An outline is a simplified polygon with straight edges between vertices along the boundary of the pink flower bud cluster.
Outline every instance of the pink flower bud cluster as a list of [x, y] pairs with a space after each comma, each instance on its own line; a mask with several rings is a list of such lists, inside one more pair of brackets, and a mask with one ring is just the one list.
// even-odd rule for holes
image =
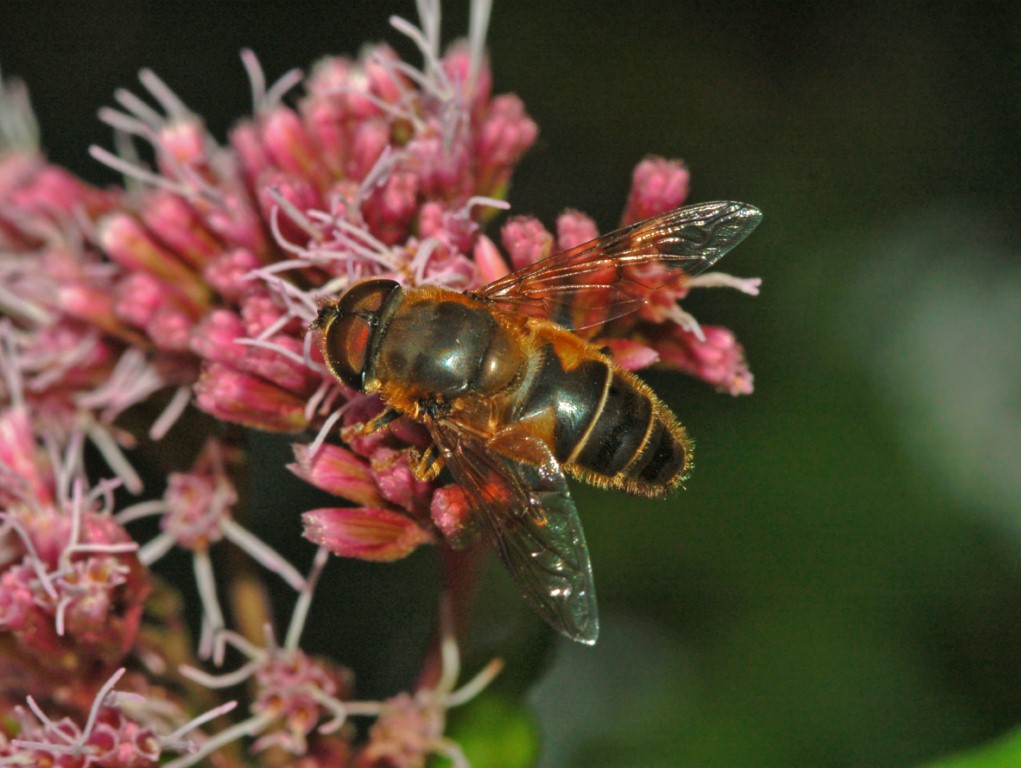
[[[165, 114], [141, 106], [138, 97], [118, 96], [124, 111], [104, 110], [103, 117], [115, 127], [152, 145], [158, 166], [151, 172], [96, 149], [96, 156], [147, 183], [146, 190], [130, 199], [90, 197], [75, 184], [77, 212], [85, 211], [97, 256], [91, 271], [82, 257], [70, 260], [80, 273], [74, 293], [93, 321], [91, 341], [70, 381], [94, 368], [107, 376], [124, 343], [147, 352], [147, 362], [118, 388], [108, 386], [90, 399], [110, 417], [168, 384], [191, 385], [194, 404], [222, 421], [291, 434], [331, 427], [339, 408], [355, 405], [348, 391], [329, 376], [308, 328], [319, 304], [359, 279], [376, 275], [466, 289], [596, 236], [597, 228], [590, 218], [571, 210], [559, 218], [555, 237], [536, 219], [515, 216], [500, 231], [510, 265], [480, 232], [480, 212], [501, 202], [515, 164], [535, 139], [536, 127], [515, 95], [491, 96], [489, 68], [461, 45], [441, 57], [427, 46], [422, 70], [411, 67], [386, 46], [376, 46], [357, 59], [325, 58], [302, 83], [305, 92], [291, 108], [280, 97], [301, 78], [291, 74], [267, 91], [254, 56], [245, 54], [256, 92], [255, 116], [236, 125], [226, 145], [219, 145], [202, 124], [152, 72], [143, 72], [142, 81]], [[378, 494], [369, 497], [347, 480], [311, 478], [317, 456], [297, 456], [301, 476], [359, 505], [355, 510], [314, 510], [305, 517], [308, 535], [340, 554], [379, 559], [401, 556], [440, 532], [457, 537], [460, 523], [441, 499], [440, 520], [421, 515], [437, 485], [413, 482], [403, 444], [392, 440], [382, 449], [349, 452], [349, 459], [370, 475]], [[710, 342], [694, 320], [676, 304], [699, 280], [674, 277], [659, 287], [639, 313], [587, 332], [632, 370], [657, 363], [681, 369], [735, 394], [750, 391], [751, 378], [738, 343], [717, 333]], [[622, 222], [626, 223], [679, 206], [688, 192], [688, 172], [680, 163], [651, 158], [638, 165]], [[66, 268], [37, 292], [60, 295]], [[345, 449], [315, 444], [332, 458]]]
[[[120, 355], [128, 344], [141, 346], [145, 341], [114, 314], [114, 271], [89, 239], [88, 222], [114, 208], [118, 194], [98, 191], [48, 163], [31, 147], [19, 152], [0, 153], [0, 307], [8, 320], [7, 342], [17, 356], [23, 394], [37, 419], [45, 419], [50, 427], [67, 431], [81, 407], [78, 400], [107, 381]], [[104, 410], [109, 403], [96, 402], [95, 413]], [[10, 399], [6, 380], [0, 390]], [[6, 106], [0, 93], [0, 110]]]
[[49, 679], [52, 686], [65, 675], [76, 675], [84, 683], [99, 673], [103, 679], [125, 658], [136, 640], [150, 584], [148, 572], [137, 558], [138, 545], [110, 515], [103, 488], [89, 492], [72, 456], [69, 463], [54, 465], [48, 445], [33, 434], [24, 406], [0, 411], [0, 456], [4, 459], [0, 478], [0, 633], [11, 641], [23, 663], [24, 679], [18, 684], [0, 686], [0, 696], [19, 700]]
[[[169, 474], [163, 496], [115, 512], [118, 487], [137, 495], [143, 487], [128, 458], [140, 439], [159, 440], [193, 406], [226, 425], [222, 433], [235, 436], [245, 427], [302, 436], [289, 469], [305, 481], [338, 497], [338, 504], [304, 512], [305, 534], [320, 547], [319, 570], [328, 552], [377, 562], [399, 559], [427, 542], [463, 545], [474, 535], [475, 519], [459, 487], [416, 479], [412, 468], [430, 443], [421, 427], [403, 418], [370, 435], [362, 428], [382, 411], [380, 400], [350, 391], [327, 372], [312, 325], [321, 304], [368, 276], [469, 290], [599, 235], [594, 220], [574, 210], [560, 215], [553, 234], [535, 217], [512, 216], [491, 239], [482, 227], [505, 202], [514, 168], [536, 139], [537, 126], [513, 94], [494, 95], [481, 38], [440, 51], [438, 3], [422, 0], [423, 30], [395, 19], [425, 60], [416, 68], [382, 44], [354, 59], [331, 56], [308, 73], [290, 72], [269, 88], [252, 53], [242, 55], [253, 85], [254, 109], [221, 143], [153, 72], [139, 74], [151, 102], [122, 90], [100, 116], [128, 141], [145, 143], [155, 160], [152, 168], [96, 147], [92, 155], [125, 175], [125, 189], [98, 190], [45, 161], [38, 148], [26, 95], [17, 82], [0, 83], [0, 181], [0, 666], [0, 707], [16, 715], [0, 728], [0, 761], [35, 759], [55, 765], [151, 766], [174, 752], [198, 751], [168, 763], [185, 766], [244, 733], [257, 736], [255, 749], [282, 748], [309, 765], [422, 765], [429, 753], [464, 758], [443, 735], [446, 709], [470, 698], [496, 671], [455, 692], [456, 668], [434, 689], [361, 705], [349, 701], [352, 683], [343, 669], [309, 659], [296, 646], [318, 573], [306, 578], [236, 521], [238, 465], [230, 438], [209, 438], [187, 471]], [[258, 690], [247, 719], [198, 745], [178, 738], [197, 724], [166, 715], [172, 696], [152, 692], [159, 716], [114, 691], [115, 685], [151, 695], [143, 674], [115, 671], [123, 665], [165, 666], [158, 644], [141, 638], [144, 609], [153, 587], [146, 567], [175, 546], [191, 551], [203, 610], [200, 656], [220, 664], [227, 644], [251, 659], [240, 672], [216, 677], [192, 670], [191, 679], [214, 689], [252, 679]], [[583, 331], [632, 371], [656, 364], [684, 371], [734, 395], [751, 392], [752, 380], [740, 345], [726, 328], [700, 325], [677, 304], [694, 287], [726, 286], [755, 294], [759, 282], [714, 273], [699, 277], [648, 275], [655, 288], [638, 312]], [[299, 607], [284, 649], [258, 649], [228, 629], [208, 549], [225, 539], [295, 588]], [[652, 157], [637, 165], [621, 223], [630, 223], [679, 206], [688, 195], [689, 173], [679, 162]], [[89, 484], [83, 469], [86, 440], [97, 448], [118, 479]], [[160, 534], [140, 547], [122, 525], [148, 515], [161, 516]], [[379, 716], [364, 750], [353, 746], [348, 714]]]
[[[146, 644], [142, 641], [144, 611], [152, 589], [149, 573], [138, 557], [138, 545], [111, 515], [113, 482], [90, 490], [79, 467], [80, 447], [73, 441], [61, 457], [52, 441], [33, 434], [27, 408], [22, 404], [0, 411], [0, 668], [0, 710], [10, 715], [0, 725], [0, 761], [9, 764], [126, 768], [158, 765], [165, 748], [188, 752], [191, 743], [174, 735], [189, 730], [183, 708], [166, 689], [152, 685], [143, 674], [131, 673], [124, 684], [132, 693], [117, 697], [109, 691], [125, 675], [124, 667]], [[162, 659], [166, 646], [149, 647], [150, 660]]]

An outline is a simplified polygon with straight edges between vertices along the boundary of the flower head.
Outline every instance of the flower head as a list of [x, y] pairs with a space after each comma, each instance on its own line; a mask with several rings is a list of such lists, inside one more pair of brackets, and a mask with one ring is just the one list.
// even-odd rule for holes
[[421, 685], [413, 694], [401, 693], [374, 706], [378, 718], [370, 730], [368, 741], [355, 764], [361, 768], [372, 766], [394, 766], [398, 768], [422, 768], [432, 754], [446, 756], [459, 768], [467, 768], [468, 762], [459, 745], [445, 734], [448, 711], [469, 701], [482, 692], [503, 668], [502, 660], [494, 659], [477, 673], [469, 682], [455, 689], [460, 672], [460, 654], [454, 637], [449, 603], [441, 605], [441, 631], [434, 666], [435, 682]]
[[[367, 48], [358, 59], [326, 58], [306, 76], [294, 70], [269, 87], [253, 53], [242, 54], [253, 88], [253, 116], [236, 125], [225, 144], [217, 141], [162, 80], [146, 69], [139, 78], [158, 108], [127, 92], [118, 92], [119, 109], [104, 109], [100, 116], [126, 137], [149, 144], [156, 158], [152, 170], [94, 147], [94, 156], [123, 172], [136, 187], [129, 196], [87, 199], [89, 251], [80, 252], [60, 274], [86, 275], [57, 285], [77, 297], [75, 323], [89, 318], [90, 347], [56, 331], [69, 321], [67, 308], [44, 306], [57, 323], [46, 338], [78, 350], [82, 371], [62, 381], [88, 380], [89, 365], [98, 375], [86, 395], [78, 384], [73, 398], [109, 423], [123, 410], [169, 384], [179, 388], [170, 410], [178, 414], [188, 401], [224, 422], [294, 434], [317, 429], [316, 450], [340, 447], [326, 437], [342, 417], [355, 469], [343, 480], [309, 476], [315, 455], [297, 456], [298, 474], [359, 505], [362, 511], [318, 509], [305, 516], [309, 536], [339, 552], [377, 559], [400, 556], [439, 533], [457, 538], [466, 526], [441, 502], [441, 521], [431, 517], [437, 481], [416, 479], [408, 458], [416, 442], [392, 435], [382, 445], [357, 433], [355, 415], [379, 407], [378, 402], [354, 395], [330, 376], [308, 329], [321, 303], [363, 277], [388, 277], [410, 285], [429, 283], [464, 290], [596, 236], [597, 227], [586, 215], [571, 210], [558, 219], [555, 237], [536, 218], [510, 218], [499, 233], [510, 265], [481, 231], [488, 212], [502, 207], [513, 169], [538, 135], [519, 98], [493, 94], [478, 21], [470, 41], [440, 52], [437, 7], [426, 2], [421, 30], [398, 18], [394, 25], [417, 45], [424, 62], [416, 68], [384, 45]], [[692, 356], [712, 357], [695, 320], [676, 305], [698, 279], [649, 280], [659, 286], [640, 313], [585, 330], [585, 334], [614, 353], [630, 369], [656, 363], [677, 367], [734, 393], [750, 387], [737, 344], [731, 347], [730, 372], [680, 361], [674, 328], [689, 331]], [[680, 163], [652, 157], [638, 164], [623, 218], [625, 223], [675, 207], [686, 198], [689, 173]], [[291, 105], [283, 97], [299, 85], [304, 89]], [[123, 351], [124, 340], [138, 340], [131, 350]], [[125, 356], [143, 347], [145, 358]]]
[[146, 355], [148, 344], [117, 312], [115, 296], [122, 273], [98, 244], [95, 221], [117, 209], [122, 199], [119, 194], [95, 189], [46, 162], [39, 152], [34, 132], [10, 136], [11, 129], [34, 121], [27, 101], [16, 84], [0, 82], [0, 112], [8, 118], [0, 123], [0, 309], [4, 316], [0, 323], [0, 368], [0, 405], [23, 403], [34, 422], [62, 439], [81, 429], [91, 438], [127, 487], [137, 492], [142, 484], [120, 451], [132, 441], [112, 424], [128, 408], [147, 400], [155, 391], [175, 382], [174, 368]]
[[12, 459], [8, 467], [22, 467], [26, 475], [0, 473], [0, 498], [4, 498], [0, 518], [0, 628], [14, 638], [28, 665], [42, 674], [92, 671], [97, 663], [107, 670], [122, 660], [134, 643], [149, 588], [148, 573], [137, 557], [138, 546], [110, 515], [112, 485], [108, 483], [89, 491], [79, 468], [78, 446], [72, 443], [61, 460], [52, 443], [39, 441], [24, 429], [25, 410], [13, 409], [0, 413], [0, 433], [4, 438], [3, 453]]
[[469, 253], [479, 228], [477, 218], [491, 193], [505, 190], [511, 169], [536, 134], [517, 97], [490, 98], [488, 70], [478, 56], [458, 47], [442, 58], [435, 39], [397, 22], [420, 46], [426, 62], [421, 71], [410, 66], [383, 45], [367, 50], [359, 60], [324, 59], [303, 82], [306, 93], [292, 109], [280, 98], [302, 78], [290, 73], [268, 90], [254, 55], [243, 56], [253, 82], [255, 115], [233, 129], [228, 145], [219, 145], [192, 114], [152, 72], [142, 72], [141, 81], [163, 110], [161, 115], [128, 94], [119, 94], [122, 111], [104, 110], [101, 116], [119, 130], [153, 146], [157, 169], [147, 170], [95, 148], [95, 156], [152, 187], [127, 204], [101, 216], [95, 224], [102, 250], [121, 269], [114, 279], [117, 317], [156, 349], [181, 356], [181, 370], [192, 369], [196, 405], [219, 418], [264, 429], [294, 432], [321, 427], [328, 413], [307, 404], [332, 405], [336, 398], [315, 395], [337, 387], [304, 337], [320, 299], [363, 277], [385, 275], [407, 282], [435, 282], [465, 288], [477, 282]]
[[[254, 738], [253, 751], [284, 750], [302, 765], [422, 765], [434, 753], [466, 765], [461, 749], [445, 736], [447, 710], [472, 698], [499, 670], [495, 662], [459, 690], [457, 649], [449, 625], [441, 627], [438, 665], [417, 690], [374, 702], [354, 701], [352, 674], [335, 662], [310, 657], [298, 643], [328, 553], [379, 561], [394, 560], [429, 542], [465, 546], [479, 525], [464, 490], [445, 481], [426, 429], [408, 418], [390, 419], [380, 398], [351, 391], [328, 372], [314, 325], [320, 307], [357, 281], [375, 277], [466, 292], [597, 236], [597, 223], [581, 212], [566, 210], [551, 229], [531, 216], [511, 216], [497, 233], [483, 233], [496, 210], [503, 210], [515, 167], [537, 138], [537, 128], [518, 96], [494, 93], [484, 45], [489, 3], [473, 2], [469, 40], [441, 51], [438, 1], [420, 0], [421, 28], [393, 19], [422, 55], [415, 66], [384, 45], [369, 46], [358, 58], [324, 58], [307, 74], [291, 70], [270, 86], [252, 52], [241, 54], [252, 85], [253, 111], [221, 141], [151, 70], [139, 74], [146, 98], [121, 90], [100, 117], [117, 131], [121, 155], [93, 147], [92, 156], [125, 175], [124, 189], [98, 190], [48, 163], [41, 154], [26, 94], [17, 82], [0, 83], [0, 599], [1, 705], [15, 714], [0, 726], [0, 762], [82, 766], [191, 766], [242, 735]], [[649, 269], [635, 278], [650, 287], [635, 313], [610, 319], [600, 306], [585, 309], [595, 320], [581, 334], [633, 371], [656, 363], [685, 371], [733, 395], [750, 392], [752, 379], [736, 339], [724, 328], [700, 325], [677, 303], [697, 287], [727, 286], [755, 294], [759, 282], [717, 274], [692, 277]], [[183, 660], [138, 635], [152, 586], [147, 568], [176, 546], [191, 555], [202, 616], [198, 658], [222, 668], [228, 653], [242, 665], [232, 672], [181, 671], [208, 694], [246, 682], [253, 692], [241, 718], [206, 737], [196, 729], [234, 704], [215, 707], [192, 722], [180, 714], [209, 708], [179, 703], [145, 676], [172, 676], [170, 659]], [[304, 513], [306, 536], [321, 546], [307, 577], [246, 529], [238, 478], [242, 427], [303, 436], [294, 446], [293, 474], [341, 501]], [[232, 612], [246, 625], [262, 604], [223, 587], [211, 552], [229, 542], [296, 592], [295, 612], [282, 645], [266, 630], [263, 645], [229, 627]], [[122, 506], [120, 489], [138, 495], [143, 483], [127, 458], [139, 440], [159, 441], [192, 406], [219, 423], [198, 454], [173, 465], [160, 496]], [[625, 224], [679, 206], [688, 192], [689, 172], [679, 162], [651, 157], [638, 165], [622, 218]], [[87, 443], [99, 450], [116, 477], [92, 483], [85, 469]], [[159, 533], [141, 545], [124, 528], [149, 515], [159, 516]], [[347, 722], [352, 715], [376, 717], [362, 745]], [[148, 145], [151, 167], [138, 161], [132, 142]], [[234, 612], [220, 606], [227, 592], [235, 599]]]
[[232, 709], [233, 703], [219, 707], [187, 722], [181, 708], [141, 684], [141, 690], [119, 691], [114, 688], [119, 684], [140, 685], [137, 676], [127, 676], [121, 667], [97, 691], [81, 724], [71, 717], [52, 720], [31, 696], [26, 705], [14, 707], [11, 719], [16, 727], [16, 736], [11, 736], [0, 729], [0, 761], [13, 765], [59, 766], [63, 768], [87, 768], [92, 765], [107, 768], [142, 768], [160, 765], [168, 753], [182, 753], [186, 756], [173, 762], [177, 766], [192, 765], [188, 755], [198, 749], [197, 739], [185, 735], [193, 733], [205, 722]]

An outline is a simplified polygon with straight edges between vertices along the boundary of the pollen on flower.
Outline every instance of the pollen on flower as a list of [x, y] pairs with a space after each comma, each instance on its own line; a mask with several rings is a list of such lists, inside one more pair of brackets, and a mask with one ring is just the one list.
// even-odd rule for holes
[[252, 705], [252, 714], [259, 719], [271, 718], [281, 724], [274, 729], [269, 730], [258, 739], [253, 747], [256, 752], [275, 745], [296, 756], [307, 752], [307, 736], [317, 727], [325, 714], [335, 720], [341, 707], [327, 708], [326, 702], [339, 701], [350, 697], [352, 678], [349, 671], [312, 659], [299, 650], [271, 653], [255, 672], [254, 679], [258, 692]]
[[215, 618], [217, 626], [222, 626], [222, 615], [217, 596], [217, 589], [208, 550], [223, 538], [231, 542], [270, 571], [277, 574], [297, 591], [305, 585], [305, 579], [283, 557], [240, 525], [233, 517], [234, 507], [239, 498], [231, 473], [237, 462], [237, 457], [217, 440], [209, 440], [188, 472], [171, 473], [163, 499], [138, 503], [119, 512], [116, 519], [123, 523], [154, 515], [160, 516], [161, 533], [143, 546], [138, 556], [146, 565], [155, 562], [174, 546], [192, 551], [199, 580], [199, 590], [207, 616]]

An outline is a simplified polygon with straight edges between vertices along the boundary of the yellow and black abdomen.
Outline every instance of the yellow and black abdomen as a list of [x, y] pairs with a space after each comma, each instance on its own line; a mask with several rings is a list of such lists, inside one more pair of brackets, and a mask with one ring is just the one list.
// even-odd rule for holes
[[616, 365], [585, 342], [567, 331], [543, 324], [535, 338], [538, 348], [533, 354], [530, 370], [516, 393], [510, 419], [546, 424], [547, 439], [555, 456], [565, 469], [586, 481], [649, 496], [663, 495], [684, 480], [691, 463], [691, 442], [673, 415], [638, 377]]

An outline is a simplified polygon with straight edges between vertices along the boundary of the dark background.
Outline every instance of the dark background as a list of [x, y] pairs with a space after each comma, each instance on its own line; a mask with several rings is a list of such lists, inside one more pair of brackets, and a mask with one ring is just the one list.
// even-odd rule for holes
[[[561, 647], [548, 678], [528, 696], [543, 730], [548, 766], [891, 766], [917, 763], [991, 739], [1021, 721], [1021, 288], [1018, 203], [1021, 198], [1021, 10], [1015, 4], [872, 4], [834, 8], [807, 3], [549, 2], [514, 0], [494, 8], [489, 36], [496, 91], [516, 91], [540, 126], [540, 140], [519, 168], [509, 198], [515, 212], [536, 214], [549, 225], [565, 206], [589, 212], [605, 231], [617, 223], [635, 163], [648, 153], [683, 158], [692, 170], [692, 202], [728, 197], [754, 203], [765, 212], [765, 224], [723, 264], [724, 271], [765, 279], [760, 298], [705, 290], [684, 305], [705, 323], [728, 325], [744, 343], [756, 378], [756, 394], [737, 400], [671, 374], [647, 375], [698, 440], [697, 469], [686, 493], [658, 504], [576, 487], [599, 584], [604, 632], [597, 648]], [[90, 143], [110, 146], [109, 130], [94, 118], [119, 86], [138, 90], [136, 70], [152, 67], [220, 137], [251, 105], [238, 49], [254, 48], [271, 80], [328, 53], [354, 53], [366, 41], [386, 39], [417, 63], [415, 53], [386, 23], [391, 11], [415, 19], [412, 3], [8, 3], [0, 6], [0, 66], [29, 82], [49, 158], [96, 182], [115, 178], [86, 155]], [[307, 642], [352, 665], [369, 695], [385, 695], [408, 683], [428, 631], [436, 576], [430, 551], [396, 566], [333, 563]], [[284, 446], [260, 439], [253, 444], [280, 476], [254, 487], [260, 533], [306, 561], [311, 548], [298, 541], [297, 502], [283, 476]], [[521, 613], [504, 580], [496, 573], [478, 621]], [[447, 41], [467, 30], [466, 10], [447, 3]]]

